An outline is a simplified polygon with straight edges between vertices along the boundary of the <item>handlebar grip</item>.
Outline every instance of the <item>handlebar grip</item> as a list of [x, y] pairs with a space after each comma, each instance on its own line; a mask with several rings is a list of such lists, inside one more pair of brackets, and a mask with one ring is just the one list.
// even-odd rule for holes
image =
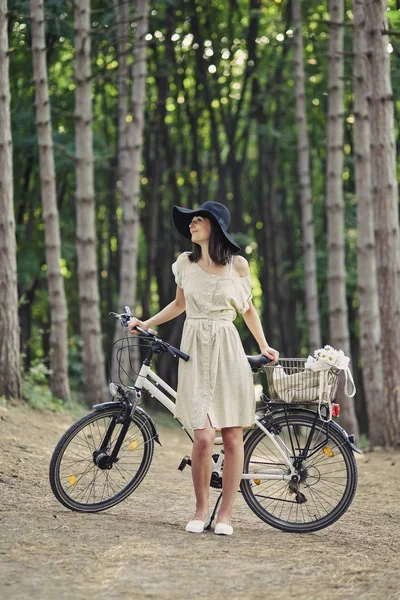
[[180, 350], [170, 345], [168, 347], [168, 351], [173, 354], [186, 361], [187, 362], [190, 358], [191, 357]]
[[262, 358], [264, 360], [261, 360], [262, 364], [267, 364], [271, 362], [271, 359], [263, 355]]
[[146, 337], [151, 337], [152, 335], [152, 334], [138, 326], [135, 327], [135, 328], [140, 334], [145, 336]]

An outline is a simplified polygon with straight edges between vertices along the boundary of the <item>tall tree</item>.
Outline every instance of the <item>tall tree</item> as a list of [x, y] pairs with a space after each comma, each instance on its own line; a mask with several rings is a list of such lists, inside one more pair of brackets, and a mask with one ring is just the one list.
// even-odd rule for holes
[[303, 60], [303, 42], [302, 33], [301, 0], [292, 0], [292, 8], [294, 31], [293, 35], [294, 47], [295, 81], [296, 107], [298, 163], [302, 216], [303, 248], [304, 260], [306, 307], [309, 338], [309, 348], [313, 351], [321, 346], [321, 338], [316, 269], [316, 259], [310, 175], [309, 156], [309, 147], [307, 127], [307, 118], [305, 98], [305, 80]]
[[[124, 174], [128, 172], [131, 167], [130, 162], [130, 157], [128, 149], [127, 132], [131, 116], [129, 113], [129, 69], [128, 62], [130, 17], [129, 0], [113, 0], [114, 17], [116, 22], [116, 46], [118, 66], [117, 78], [118, 96], [118, 113], [117, 120], [118, 124], [117, 143], [117, 169], [118, 173], [117, 182], [117, 202], [124, 193]], [[119, 346], [112, 346], [112, 370], [111, 377], [113, 381], [117, 376], [117, 353]], [[122, 337], [120, 322], [116, 322], [114, 330], [114, 342]], [[124, 305], [130, 305], [133, 311], [132, 301], [126, 298], [124, 304], [119, 303], [118, 310], [122, 309]], [[124, 362], [127, 358], [123, 352], [120, 359]], [[121, 245], [121, 236], [118, 244]], [[120, 270], [120, 262], [118, 267]], [[128, 366], [124, 364], [124, 368]]]
[[[119, 242], [121, 250], [119, 304], [120, 309], [128, 305], [135, 314], [139, 240], [140, 167], [142, 156], [147, 64], [146, 54], [147, 50], [148, 16], [149, 5], [148, 0], [138, 0], [136, 5], [135, 20], [136, 25], [135, 36], [135, 44], [132, 73], [132, 90], [130, 108], [126, 103], [120, 107], [120, 113], [122, 117], [122, 110], [127, 110], [124, 127], [121, 123], [121, 130], [123, 148], [120, 148], [120, 165], [122, 222]], [[127, 28], [124, 24], [124, 14], [120, 6], [121, 33], [126, 36]], [[121, 355], [125, 370], [129, 367], [128, 355]], [[116, 324], [115, 339], [120, 338], [120, 327]], [[136, 369], [139, 356], [135, 351], [133, 358]], [[115, 372], [115, 357], [113, 357], [113, 372]], [[119, 93], [125, 93], [120, 84]]]
[[0, 0], [0, 149], [0, 394], [8, 398], [19, 398], [21, 394], [18, 305], [15, 227], [13, 200], [12, 137], [11, 133], [10, 110], [9, 59], [7, 4], [6, 0]]
[[[126, 117], [125, 129], [123, 133], [123, 141], [125, 148], [120, 166], [121, 180], [121, 193], [122, 223], [120, 235], [120, 245], [121, 251], [119, 305], [120, 309], [129, 304], [131, 311], [135, 312], [137, 276], [137, 263], [139, 240], [139, 223], [140, 169], [142, 153], [144, 120], [146, 80], [147, 65], [146, 56], [147, 45], [146, 36], [148, 32], [148, 0], [137, 0], [135, 18], [136, 25], [134, 55], [132, 74], [132, 88], [130, 112]], [[120, 330], [117, 325], [116, 336], [120, 336]]]
[[43, 0], [31, 0], [32, 47], [35, 90], [36, 117], [40, 164], [41, 190], [45, 231], [45, 244], [48, 287], [50, 306], [51, 332], [50, 339], [50, 364], [51, 368], [50, 385], [52, 392], [56, 397], [68, 400], [70, 396], [68, 373], [68, 349], [67, 330], [68, 314], [63, 279], [60, 270], [61, 247], [58, 209], [57, 205], [56, 182], [53, 149], [52, 127], [48, 84]]
[[374, 208], [378, 282], [382, 336], [382, 355], [384, 390], [385, 435], [387, 443], [400, 446], [400, 287], [398, 190], [396, 174], [396, 150], [394, 130], [394, 101], [390, 73], [390, 59], [388, 51], [388, 38], [382, 34], [382, 29], [388, 30], [386, 16], [387, 4], [386, 0], [365, 0], [365, 25], [367, 37], [368, 74], [370, 86], [371, 158], [372, 184], [372, 199]]
[[360, 344], [364, 393], [367, 406], [370, 442], [372, 446], [385, 444], [384, 426], [385, 420], [384, 415], [381, 336], [377, 274], [376, 250], [374, 228], [374, 219], [372, 199], [371, 164], [370, 144], [371, 140], [368, 100], [367, 49], [365, 26], [364, 0], [353, 0], [354, 30], [354, 39], [353, 44], [354, 52], [353, 75], [354, 97], [354, 112], [355, 118], [354, 131], [355, 179], [356, 184], [358, 244], [357, 256], [360, 332]]
[[122, 170], [121, 203], [123, 211], [121, 234], [120, 294], [119, 301], [120, 306], [129, 303], [134, 307], [136, 295], [138, 243], [140, 181], [140, 167], [142, 153], [147, 62], [146, 58], [148, 23], [148, 0], [137, 0], [135, 20], [136, 24], [134, 59], [132, 77], [131, 116], [127, 119], [126, 138], [126, 144], [129, 160], [121, 166]]
[[[344, 7], [344, 0], [330, 0], [330, 22], [328, 82], [328, 142], [326, 184], [327, 221], [328, 239], [328, 279], [330, 344], [337, 349], [343, 349], [346, 355], [350, 357], [350, 349], [345, 274], [344, 209], [342, 177], [343, 169], [344, 92], [343, 74], [344, 62], [343, 33]], [[342, 391], [340, 398], [342, 409], [341, 422], [347, 431], [358, 434], [358, 427], [352, 398], [347, 398]]]
[[129, 13], [129, 0], [113, 0], [114, 14], [116, 22], [116, 44], [118, 67], [118, 72], [117, 76], [118, 82], [118, 144], [117, 148], [118, 164], [118, 176], [121, 177], [130, 167], [126, 136], [128, 125], [128, 94], [129, 88], [128, 84], [129, 70], [127, 59], [128, 57], [129, 24], [130, 26]]
[[76, 175], [77, 243], [79, 290], [79, 305], [83, 350], [83, 370], [86, 400], [90, 403], [104, 400], [106, 391], [105, 384], [104, 353], [103, 355], [99, 303], [98, 272], [96, 260], [95, 200], [94, 195], [94, 163], [92, 126], [91, 71], [90, 59], [91, 51], [90, 24], [90, 0], [83, 0], [75, 5], [74, 13], [75, 19], [75, 77], [76, 81], [75, 104], [76, 136]]

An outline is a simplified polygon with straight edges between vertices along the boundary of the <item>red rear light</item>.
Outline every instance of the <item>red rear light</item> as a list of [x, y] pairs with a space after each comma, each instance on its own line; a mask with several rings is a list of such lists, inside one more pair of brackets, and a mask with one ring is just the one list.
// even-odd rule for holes
[[337, 403], [332, 403], [332, 416], [334, 417], [338, 417], [340, 412], [340, 405]]

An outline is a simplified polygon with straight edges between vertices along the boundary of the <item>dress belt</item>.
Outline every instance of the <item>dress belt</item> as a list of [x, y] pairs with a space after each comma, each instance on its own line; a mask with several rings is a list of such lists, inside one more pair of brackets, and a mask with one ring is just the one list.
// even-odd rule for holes
[[197, 315], [195, 316], [191, 316], [186, 318], [186, 320], [203, 320], [210, 321], [208, 320], [219, 321], [225, 321], [233, 323], [233, 319], [228, 317], [222, 316], [221, 315], [217, 316], [206, 315], [206, 316]]

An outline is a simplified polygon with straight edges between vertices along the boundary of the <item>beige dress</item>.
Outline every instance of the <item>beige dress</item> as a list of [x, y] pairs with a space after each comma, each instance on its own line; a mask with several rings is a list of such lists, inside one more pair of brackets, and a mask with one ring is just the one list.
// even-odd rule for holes
[[248, 362], [237, 330], [233, 323], [238, 311], [244, 313], [249, 307], [249, 301], [252, 297], [250, 275], [244, 277], [220, 276], [208, 273], [197, 264], [189, 261], [189, 252], [180, 255], [172, 267], [177, 285], [183, 289], [186, 302], [186, 314], [181, 343], [181, 350], [190, 356], [189, 361], [179, 360], [177, 395], [175, 417], [188, 429], [201, 429], [205, 427], [207, 414], [213, 427], [217, 429], [236, 426], [250, 427], [254, 426], [255, 402], [255, 395], [252, 372]]

